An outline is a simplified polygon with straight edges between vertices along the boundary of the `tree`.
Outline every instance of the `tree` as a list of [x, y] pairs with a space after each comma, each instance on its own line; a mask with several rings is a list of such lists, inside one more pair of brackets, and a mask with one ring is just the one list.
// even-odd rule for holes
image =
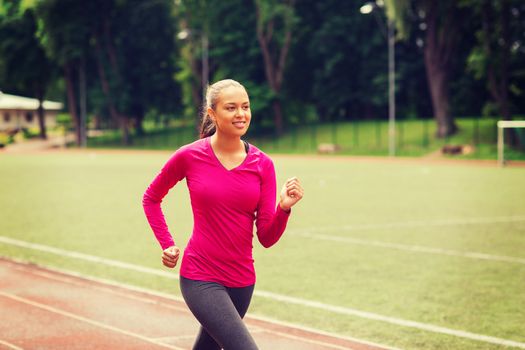
[[246, 87], [251, 98], [252, 121], [250, 125], [250, 134], [264, 133], [275, 130], [272, 114], [272, 106], [273, 94], [267, 83], [264, 67], [264, 60], [257, 40], [255, 6], [252, 0], [235, 0], [225, 1], [219, 0], [195, 1], [181, 1], [177, 7], [180, 28], [181, 32], [190, 34], [181, 43], [181, 55], [185, 60], [179, 60], [180, 71], [177, 75], [177, 79], [184, 90], [184, 102], [186, 115], [195, 120], [198, 126], [201, 117], [197, 111], [202, 105], [202, 97], [203, 87], [201, 82], [203, 64], [202, 39], [203, 34], [208, 38], [209, 48], [208, 72], [210, 82], [228, 78], [234, 79], [240, 82]]
[[436, 1], [430, 0], [391, 0], [386, 2], [388, 15], [396, 24], [401, 36], [405, 34], [411, 22], [416, 24], [419, 20], [425, 29], [424, 50], [424, 57], [428, 86], [432, 101], [434, 117], [437, 123], [437, 137], [446, 137], [453, 134], [458, 130], [450, 110], [450, 100], [449, 96], [451, 67], [454, 62], [454, 55], [460, 38], [458, 26], [461, 16], [461, 10], [455, 0]]
[[39, 106], [37, 112], [39, 124], [39, 134], [42, 139], [46, 139], [47, 137], [43, 104], [47, 88], [53, 76], [54, 68], [46, 55], [45, 51], [36, 37], [37, 30], [36, 19], [32, 8], [16, 11], [16, 3], [12, 3], [11, 15], [5, 17], [0, 20], [0, 57], [2, 57], [2, 64], [0, 67], [0, 75], [1, 79], [4, 83], [4, 87], [9, 87], [25, 95], [33, 96], [37, 98], [39, 102]]
[[143, 122], [147, 113], [164, 114], [174, 115], [181, 110], [181, 89], [175, 78], [177, 71], [176, 62], [180, 59], [176, 39], [176, 21], [174, 15], [173, 0], [167, 0], [149, 2], [134, 0], [127, 6], [124, 15], [128, 22], [123, 26], [116, 29], [123, 35], [120, 41], [122, 43], [123, 67], [126, 84], [131, 88], [131, 97], [127, 112], [135, 122], [135, 130], [138, 135], [143, 134]]
[[128, 0], [124, 2], [112, 1], [101, 1], [100, 6], [105, 6], [105, 11], [97, 16], [93, 24], [92, 35], [100, 81], [111, 115], [120, 123], [124, 145], [131, 142], [128, 129], [130, 121], [134, 121], [135, 129], [139, 135], [144, 133], [142, 124], [146, 114], [151, 109], [157, 113], [174, 112], [179, 104], [180, 94], [174, 78], [175, 72], [175, 29], [172, 2], [167, 0], [151, 2]]
[[283, 133], [284, 127], [280, 92], [282, 86], [287, 57], [289, 52], [292, 41], [292, 31], [295, 25], [296, 19], [294, 11], [294, 0], [277, 1], [275, 0], [255, 0], [255, 6], [257, 22], [257, 37], [264, 60], [264, 64], [267, 81], [274, 95], [274, 99], [272, 103], [276, 133], [279, 135]]
[[[476, 33], [477, 43], [471, 51], [468, 62], [468, 67], [477, 79], [484, 80], [492, 98], [496, 103], [502, 119], [507, 120], [512, 120], [512, 107], [511, 98], [522, 98], [523, 92], [518, 86], [519, 77], [522, 73], [522, 63], [525, 59], [525, 50], [522, 46], [525, 36], [523, 30], [525, 18], [525, 4], [521, 1], [512, 0], [492, 1], [488, 0], [480, 1], [465, 0], [462, 4], [472, 9], [479, 19], [479, 26]], [[518, 139], [513, 129], [507, 129], [505, 138], [510, 145], [518, 145]]]
[[285, 88], [287, 93], [302, 104], [306, 102], [314, 104], [319, 121], [330, 121], [346, 118], [358, 119], [375, 117], [384, 114], [385, 107], [388, 103], [386, 89], [387, 83], [387, 45], [374, 16], [365, 16], [359, 13], [359, 7], [354, 2], [331, 0], [324, 1], [304, 0], [297, 3], [296, 10], [298, 21], [296, 32], [297, 40], [291, 50], [290, 65], [286, 74]]
[[174, 79], [175, 71], [175, 28], [173, 18], [173, 2], [168, 0], [149, 2], [134, 0], [97, 0], [81, 2], [74, 0], [43, 0], [38, 7], [43, 24], [41, 37], [47, 48], [49, 53], [63, 69], [67, 88], [68, 105], [76, 127], [79, 144], [82, 134], [76, 86], [80, 85], [80, 91], [91, 90], [90, 96], [104, 96], [93, 100], [91, 108], [100, 112], [108, 111], [114, 123], [120, 127], [123, 145], [131, 143], [130, 129], [133, 121], [138, 134], [143, 132], [142, 123], [147, 111], [164, 112], [173, 112], [179, 104], [179, 91]]
[[41, 26], [39, 34], [40, 39], [46, 49], [49, 57], [59, 66], [62, 71], [66, 85], [67, 101], [68, 108], [73, 121], [77, 145], [81, 145], [85, 131], [84, 129], [85, 125], [81, 122], [78, 103], [79, 101], [77, 90], [78, 83], [82, 62], [85, 62], [89, 52], [89, 30], [91, 17], [85, 15], [85, 6], [86, 2], [80, 2], [73, 0], [45, 0], [38, 3], [36, 10], [38, 16], [41, 21]]
[[[203, 0], [192, 0], [188, 1], [180, 1], [177, 7], [178, 31], [177, 37], [184, 43], [180, 48], [180, 56], [185, 60], [181, 60], [178, 65], [180, 69], [178, 79], [186, 93], [186, 100], [182, 102], [186, 105], [187, 114], [193, 117], [197, 129], [200, 124], [200, 108], [203, 108], [204, 100], [204, 92], [207, 87], [202, 84], [206, 83], [202, 80], [208, 80], [212, 74], [209, 65], [209, 53], [208, 56], [208, 62], [204, 62], [206, 53], [204, 50], [209, 50], [209, 44], [215, 42], [208, 37], [212, 34], [209, 29], [210, 16], [207, 11], [208, 7], [213, 7], [215, 12], [221, 12], [226, 2], [209, 1]], [[203, 74], [208, 76], [203, 78]]]
[[458, 12], [453, 1], [444, 1], [438, 2], [429, 0], [426, 4], [422, 4], [426, 12], [425, 22], [427, 26], [427, 34], [425, 40], [424, 58], [429, 88], [433, 103], [434, 113], [438, 125], [437, 134], [438, 137], [446, 137], [455, 133], [457, 129], [454, 119], [450, 112], [449, 94], [450, 68], [458, 41], [457, 28]]

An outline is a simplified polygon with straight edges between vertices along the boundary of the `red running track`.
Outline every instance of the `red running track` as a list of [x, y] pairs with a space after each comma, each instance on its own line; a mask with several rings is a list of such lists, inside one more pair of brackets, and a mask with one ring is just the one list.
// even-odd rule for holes
[[[22, 263], [0, 258], [0, 349], [161, 349], [191, 349], [199, 325], [183, 302], [171, 297], [119, 284], [108, 283], [53, 270], [32, 264]], [[388, 348], [373, 344], [367, 344], [349, 339], [259, 319], [248, 315], [245, 320], [260, 349], [313, 350], [353, 349], [358, 350], [379, 350]]]

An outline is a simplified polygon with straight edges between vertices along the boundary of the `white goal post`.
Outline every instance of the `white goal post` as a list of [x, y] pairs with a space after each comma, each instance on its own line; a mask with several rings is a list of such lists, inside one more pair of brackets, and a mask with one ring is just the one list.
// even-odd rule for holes
[[498, 132], [497, 140], [498, 148], [498, 164], [503, 167], [505, 163], [504, 158], [504, 128], [525, 128], [525, 120], [515, 121], [501, 120], [497, 122]]

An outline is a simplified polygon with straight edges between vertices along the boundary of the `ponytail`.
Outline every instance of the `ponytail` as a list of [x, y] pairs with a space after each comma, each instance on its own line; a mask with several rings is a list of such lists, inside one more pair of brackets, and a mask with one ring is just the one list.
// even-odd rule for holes
[[202, 113], [203, 116], [202, 119], [200, 130], [200, 138], [205, 138], [214, 134], [216, 130], [216, 127], [213, 121], [207, 112], [207, 107]]

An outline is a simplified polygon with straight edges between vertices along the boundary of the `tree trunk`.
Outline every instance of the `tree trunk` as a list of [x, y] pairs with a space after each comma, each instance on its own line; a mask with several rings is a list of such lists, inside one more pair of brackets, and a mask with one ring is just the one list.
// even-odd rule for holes
[[277, 135], [281, 135], [284, 129], [283, 122], [282, 107], [280, 102], [278, 99], [274, 99], [272, 103], [272, 107], [274, 115], [275, 130], [276, 130]]
[[[499, 18], [499, 25], [501, 28], [501, 35], [498, 47], [500, 48], [500, 61], [499, 65], [494, 64], [495, 59], [491, 57], [493, 54], [489, 40], [490, 30], [489, 15], [487, 12], [491, 10], [489, 7], [490, 3], [486, 2], [483, 8], [483, 13], [485, 37], [487, 41], [486, 50], [487, 55], [491, 58], [488, 69], [489, 87], [491, 94], [496, 101], [499, 107], [502, 119], [507, 120], [511, 119], [508, 94], [508, 67], [510, 48], [509, 39], [508, 19], [509, 8], [508, 1], [502, 0], [501, 2], [502, 6]], [[495, 71], [499, 67], [498, 72]]]
[[[201, 115], [205, 112], [201, 109], [205, 108], [204, 104], [205, 102], [204, 100], [202, 83], [196, 77], [201, 77], [201, 72], [198, 67], [197, 61], [194, 57], [194, 53], [191, 53], [190, 62], [190, 68], [192, 72], [193, 77], [191, 85], [191, 92], [192, 98], [196, 107], [196, 121], [195, 125], [200, 132]], [[191, 49], [193, 52], [193, 42], [192, 45]]]
[[448, 90], [448, 85], [449, 81], [448, 76], [448, 72], [437, 62], [433, 58], [433, 53], [429, 50], [425, 50], [425, 63], [427, 75], [427, 79], [433, 106], [433, 112], [437, 125], [437, 131], [436, 136], [439, 138], [443, 138], [452, 135], [457, 131], [457, 127], [453, 119], [450, 114]]
[[[202, 77], [204, 61], [196, 59], [196, 50], [197, 44], [196, 44], [194, 36], [190, 36], [189, 41], [190, 39], [190, 58], [189, 56], [190, 69], [192, 73], [191, 86], [191, 95], [193, 100], [196, 107], [195, 123], [198, 135], [200, 133], [201, 117], [204, 112], [205, 114], [204, 108], [206, 108], [203, 103], [206, 103], [204, 93], [205, 86], [203, 86], [203, 81], [198, 77]], [[199, 66], [199, 60], [201, 64]]]
[[[284, 33], [283, 43], [280, 48], [278, 43], [274, 43], [278, 50], [274, 52], [270, 49], [275, 25], [275, 17], [264, 23], [261, 14], [260, 4], [255, 0], [257, 24], [257, 37], [261, 50], [264, 61], [265, 74], [269, 86], [275, 95], [272, 105], [274, 115], [275, 131], [277, 135], [282, 135], [284, 131], [284, 123], [281, 103], [279, 96], [283, 80], [286, 61], [290, 47], [292, 35], [290, 25], [287, 25]], [[284, 1], [288, 7], [293, 7], [294, 0]]]
[[37, 96], [39, 103], [37, 112], [39, 125], [39, 137], [44, 140], [48, 139], [47, 138], [47, 135], [45, 121], [45, 112], [43, 106], [44, 101], [44, 97], [42, 92], [38, 91]]
[[[122, 81], [118, 64], [117, 51], [113, 43], [113, 39], [111, 31], [111, 26], [109, 20], [106, 20], [104, 24], [104, 33], [107, 55], [108, 55], [113, 75], [118, 83], [114, 85], [121, 86]], [[127, 145], [131, 144], [131, 140], [129, 130], [129, 119], [126, 115], [119, 112], [114, 103], [113, 103], [111, 108], [113, 108], [113, 113], [117, 116], [121, 130], [122, 134], [122, 144]], [[110, 92], [109, 88], [107, 92]], [[103, 72], [103, 65], [102, 70]]]
[[81, 142], [80, 128], [79, 117], [77, 110], [77, 106], [75, 94], [73, 72], [72, 73], [73, 68], [71, 62], [67, 62], [64, 67], [64, 69], [66, 84], [68, 103], [68, 107], [73, 123], [75, 131], [75, 137], [77, 146], [80, 146]]
[[[196, 110], [195, 117], [195, 127], [198, 136], [200, 132], [201, 116], [206, 112], [201, 109], [205, 108], [204, 103], [205, 103], [203, 93], [205, 88], [202, 84], [202, 79], [198, 79], [202, 76], [202, 70], [204, 62], [199, 66], [196, 51], [197, 44], [196, 43], [194, 34], [190, 34], [187, 38], [189, 50], [187, 60], [188, 58], [189, 66], [192, 74], [190, 86], [191, 84], [190, 93]], [[180, 22], [181, 29], [191, 32], [188, 23], [192, 22], [193, 13], [191, 11], [191, 7], [187, 7], [183, 17]], [[182, 55], [186, 55], [185, 51]]]
[[143, 128], [144, 113], [144, 109], [141, 105], [137, 105], [134, 112], [135, 113], [135, 117], [133, 118], [135, 122], [135, 133], [137, 136], [141, 136], [145, 135], [144, 126]]
[[444, 28], [438, 28], [438, 3], [432, 1], [427, 14], [427, 26], [426, 39], [424, 51], [424, 58], [428, 84], [431, 96], [434, 116], [438, 125], [436, 136], [442, 138], [452, 135], [457, 132], [458, 129], [450, 112], [449, 103], [449, 64], [453, 49], [453, 43], [447, 34], [456, 35], [449, 32], [453, 29], [447, 27], [447, 23], [441, 25]]
[[111, 88], [104, 68], [103, 59], [103, 51], [100, 42], [100, 38], [97, 38], [95, 45], [98, 73], [103, 92], [106, 97], [111, 117], [121, 130], [122, 134], [122, 144], [126, 145], [130, 144], [129, 130], [128, 119], [126, 116], [119, 113], [115, 105], [111, 91]]
[[102, 50], [100, 44], [97, 39], [95, 47], [97, 54], [96, 56], [97, 60], [97, 67], [99, 78], [101, 84], [102, 90], [106, 98], [110, 112], [110, 115], [116, 125], [119, 125], [119, 121], [118, 114], [114, 105], [109, 83], [105, 72], [104, 65], [102, 61]]
[[131, 139], [129, 133], [129, 120], [127, 116], [119, 114], [120, 126], [122, 134], [122, 138], [121, 141], [123, 145], [130, 145], [131, 143]]

